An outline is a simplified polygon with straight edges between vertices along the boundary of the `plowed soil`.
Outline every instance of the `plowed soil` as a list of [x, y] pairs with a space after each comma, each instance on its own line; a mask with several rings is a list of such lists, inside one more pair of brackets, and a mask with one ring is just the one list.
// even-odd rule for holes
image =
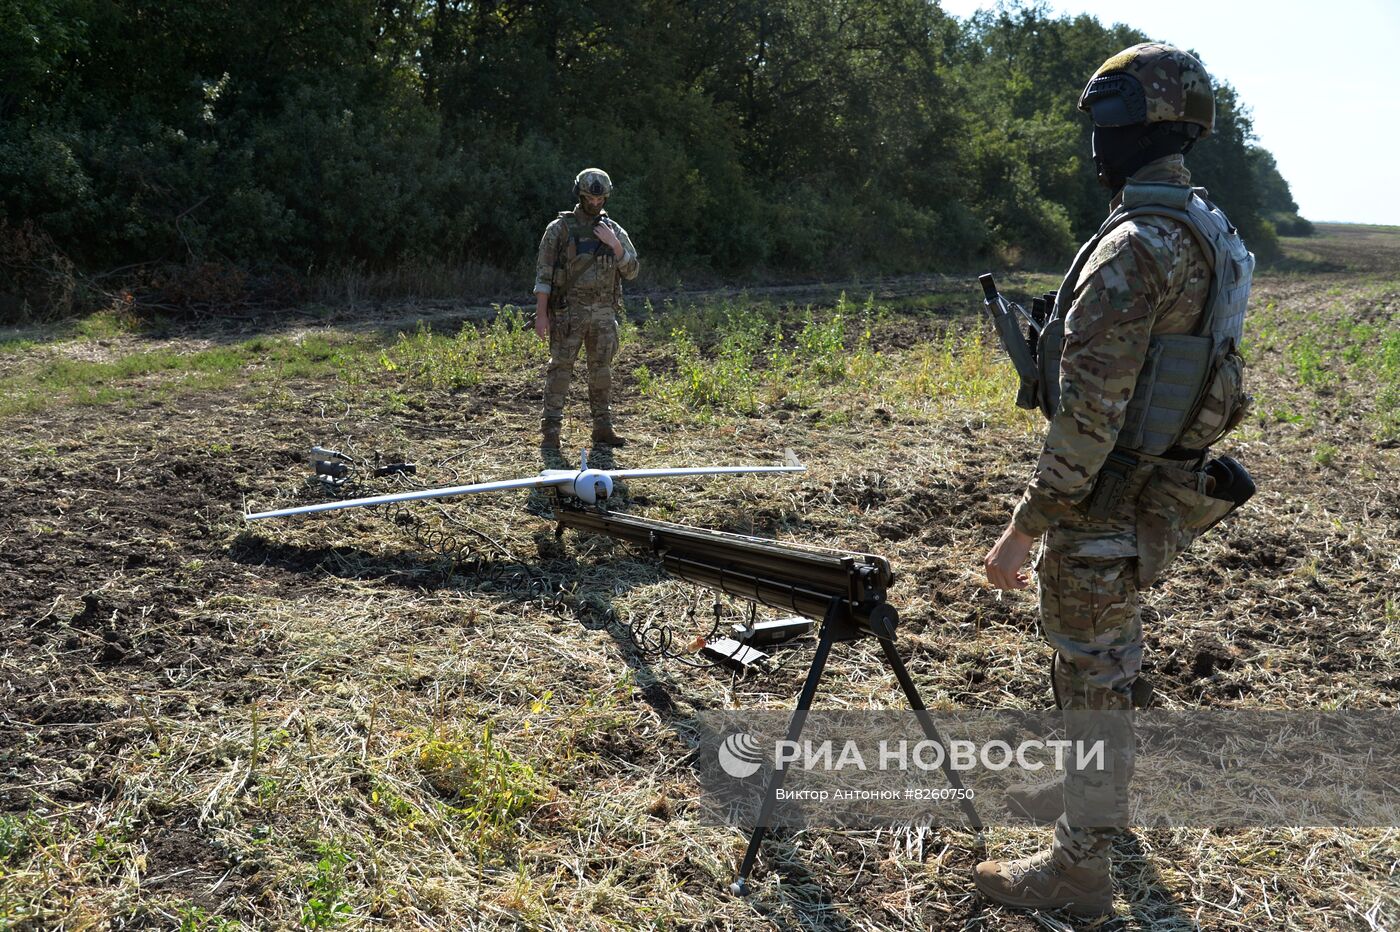
[[[313, 500], [304, 450], [317, 442], [366, 457], [403, 451], [420, 466], [405, 488], [528, 475], [538, 470], [539, 369], [487, 367], [475, 386], [439, 387], [384, 368], [361, 380], [331, 369], [254, 379], [255, 363], [218, 382], [171, 387], [168, 371], [111, 377], [115, 400], [54, 396], [0, 423], [0, 928], [426, 927], [430, 928], [1065, 929], [1074, 920], [995, 908], [971, 893], [972, 838], [964, 833], [807, 833], [768, 844], [747, 901], [724, 892], [744, 838], [697, 818], [684, 717], [703, 708], [790, 706], [810, 655], [803, 646], [774, 674], [747, 679], [639, 650], [624, 627], [668, 624], [681, 644], [706, 629], [712, 601], [616, 543], [554, 533], [541, 497], [512, 492], [386, 515], [364, 511], [245, 526], [243, 507]], [[1168, 707], [1395, 708], [1400, 696], [1400, 444], [1387, 413], [1385, 340], [1400, 332], [1400, 232], [1327, 227], [1317, 239], [1289, 242], [1291, 266], [1259, 276], [1248, 337], [1255, 414], [1226, 445], [1255, 475], [1259, 496], [1190, 551], [1145, 598], [1149, 674]], [[625, 347], [618, 364], [618, 467], [773, 462], [791, 447], [809, 468], [801, 477], [631, 484], [621, 505], [638, 514], [884, 555], [896, 566], [901, 650], [930, 705], [1046, 708], [1048, 651], [1035, 632], [1033, 596], [987, 589], [980, 560], [1008, 519], [1038, 450], [1035, 420], [958, 395], [922, 401], [864, 386], [684, 417], [642, 392], [638, 365], [663, 376], [676, 362], [647, 325]], [[1283, 829], [1247, 832], [1139, 831], [1119, 845], [1119, 915], [1103, 929], [1394, 928], [1400, 832]], [[341, 314], [329, 325], [302, 310], [274, 319], [126, 331], [98, 340], [34, 337], [0, 356], [15, 378], [61, 359], [115, 359], [160, 348], [185, 355], [254, 338], [353, 334], [393, 345], [385, 316], [413, 317], [413, 308]], [[972, 278], [869, 288], [887, 311], [874, 333], [892, 371], [927, 340], [980, 327]], [[846, 707], [901, 705], [872, 644], [840, 650], [820, 701]], [[529, 788], [529, 801], [500, 820], [474, 816], [473, 799], [513, 781]], [[1044, 832], [998, 827], [987, 837], [996, 854], [1024, 854], [1046, 843]], [[565, 445], [586, 440], [582, 385], [574, 385]], [[441, 747], [498, 781], [435, 770]], [[835, 291], [814, 288], [799, 300], [830, 308]], [[438, 333], [469, 316], [435, 310]], [[1042, 290], [1050, 278], [1019, 278], [1017, 293]]]

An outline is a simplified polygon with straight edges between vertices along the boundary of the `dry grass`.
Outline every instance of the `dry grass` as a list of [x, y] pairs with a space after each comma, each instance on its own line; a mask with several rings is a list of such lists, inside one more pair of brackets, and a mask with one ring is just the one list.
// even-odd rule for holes
[[[807, 654], [760, 680], [645, 660], [614, 623], [650, 618], [703, 628], [711, 601], [609, 541], [554, 535], [521, 495], [425, 507], [417, 514], [467, 548], [455, 561], [417, 545], [389, 518], [364, 512], [244, 528], [239, 507], [302, 497], [300, 452], [311, 443], [414, 455], [422, 483], [447, 484], [535, 472], [539, 360], [506, 329], [485, 355], [447, 327], [402, 339], [349, 320], [320, 335], [364, 354], [294, 376], [153, 394], [133, 375], [109, 405], [51, 404], [41, 415], [12, 414], [0, 429], [18, 455], [0, 476], [8, 508], [0, 522], [0, 927], [591, 929], [1070, 929], [1068, 918], [992, 908], [970, 892], [971, 838], [959, 832], [809, 832], [769, 842], [748, 901], [724, 893], [745, 839], [699, 817], [686, 716], [701, 709], [790, 707]], [[1011, 406], [1006, 370], [979, 337], [975, 283], [914, 296], [896, 282], [877, 291], [867, 338], [863, 299], [722, 297], [635, 314], [619, 364], [620, 427], [636, 441], [616, 457], [623, 466], [775, 460], [785, 446], [798, 450], [811, 471], [799, 478], [630, 487], [630, 509], [640, 514], [888, 555], [900, 575], [901, 648], [928, 703], [948, 707], [1045, 707], [1047, 651], [1034, 632], [1032, 598], [987, 590], [979, 566], [1031, 468], [1039, 424]], [[1257, 302], [1269, 327], [1251, 351], [1259, 411], [1232, 447], [1261, 480], [1257, 502], [1202, 542], [1148, 599], [1149, 665], [1168, 706], [1392, 707], [1400, 694], [1400, 501], [1395, 457], [1368, 386], [1379, 371], [1332, 326], [1348, 315], [1395, 328], [1396, 288], [1368, 272], [1264, 277]], [[1143, 830], [1118, 846], [1119, 916], [1098, 929], [1386, 929], [1396, 925], [1400, 832], [1285, 829], [1230, 832]], [[838, 649], [818, 701], [825, 707], [899, 706], [899, 691], [871, 644]], [[698, 349], [687, 364], [721, 390], [749, 377], [753, 394], [688, 395], [676, 328]], [[748, 370], [717, 350], [736, 317], [762, 337]], [[995, 854], [1027, 853], [1046, 843], [1045, 831], [993, 827], [986, 839]], [[584, 437], [582, 390], [575, 390], [565, 443]], [[654, 392], [642, 393], [635, 371], [645, 365]], [[1292, 350], [1311, 333], [1317, 357]], [[1303, 378], [1299, 359], [1331, 377]], [[843, 306], [847, 323], [821, 330]], [[1013, 283], [1038, 293], [1045, 278]]]

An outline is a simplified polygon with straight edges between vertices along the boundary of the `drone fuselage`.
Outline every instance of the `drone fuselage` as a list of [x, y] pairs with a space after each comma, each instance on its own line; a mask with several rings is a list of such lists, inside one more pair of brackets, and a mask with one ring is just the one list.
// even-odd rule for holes
[[588, 504], [595, 504], [606, 499], [613, 491], [613, 480], [607, 472], [591, 469], [582, 470], [544, 470], [540, 475], [563, 494], [574, 497]]

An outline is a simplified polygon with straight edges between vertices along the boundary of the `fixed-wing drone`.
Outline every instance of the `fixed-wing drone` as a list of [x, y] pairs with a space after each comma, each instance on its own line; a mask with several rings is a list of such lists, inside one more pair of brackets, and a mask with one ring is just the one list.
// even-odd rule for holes
[[[412, 491], [352, 499], [345, 499], [283, 509], [244, 514], [246, 521], [292, 516], [337, 510], [517, 489], [537, 489], [554, 488], [564, 495], [578, 499], [587, 504], [596, 504], [611, 495], [616, 480], [695, 476], [802, 472], [806, 469], [789, 449], [786, 453], [787, 466], [740, 466], [661, 468], [618, 470], [589, 469], [586, 450], [581, 453], [579, 470], [546, 469], [537, 476], [443, 488]], [[314, 446], [313, 456], [326, 455], [348, 457]], [[318, 473], [322, 473], [326, 462], [317, 462]]]

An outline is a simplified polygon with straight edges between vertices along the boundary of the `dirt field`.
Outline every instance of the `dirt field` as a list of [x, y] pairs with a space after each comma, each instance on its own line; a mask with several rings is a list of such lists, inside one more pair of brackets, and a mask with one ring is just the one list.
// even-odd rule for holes
[[[971, 893], [972, 839], [967, 833], [807, 832], [767, 843], [748, 901], [724, 893], [745, 838], [699, 818], [686, 717], [702, 709], [790, 707], [810, 651], [800, 647], [776, 674], [750, 680], [641, 654], [623, 627], [664, 621], [685, 641], [705, 625], [712, 599], [608, 541], [554, 533], [538, 498], [511, 492], [384, 515], [361, 511], [245, 526], [242, 509], [315, 500], [304, 453], [315, 442], [369, 457], [404, 453], [420, 465], [412, 484], [438, 486], [535, 473], [542, 350], [511, 312], [490, 326], [438, 305], [299, 309], [252, 320], [142, 325], [116, 312], [50, 331], [0, 334], [0, 929], [365, 927], [603, 929], [1072, 929], [1069, 918], [993, 908]], [[900, 649], [931, 706], [1047, 708], [1047, 650], [1035, 632], [1033, 596], [989, 591], [979, 561], [1007, 519], [1037, 451], [1039, 422], [1012, 406], [1009, 366], [985, 344], [975, 281], [950, 278], [833, 289], [632, 301], [618, 371], [620, 467], [777, 461], [791, 447], [810, 468], [802, 477], [633, 485], [623, 503], [631, 513], [886, 555], [899, 573]], [[1289, 263], [1258, 278], [1247, 342], [1255, 412], [1227, 447], [1255, 473], [1260, 495], [1201, 542], [1146, 597], [1148, 668], [1167, 707], [1395, 708], [1400, 692], [1400, 229], [1323, 227], [1316, 239], [1287, 241]], [[1279, 829], [1267, 831], [1150, 830], [1128, 836], [1116, 851], [1120, 914], [1096, 929], [1395, 929], [1400, 922], [1400, 831]], [[873, 643], [838, 651], [818, 701], [828, 707], [900, 707], [902, 700]], [[996, 855], [1026, 854], [1047, 842], [1046, 831], [992, 827], [986, 841]], [[582, 385], [574, 386], [565, 444], [586, 439]], [[1002, 286], [1019, 297], [1052, 287], [1050, 276], [1016, 276]]]

